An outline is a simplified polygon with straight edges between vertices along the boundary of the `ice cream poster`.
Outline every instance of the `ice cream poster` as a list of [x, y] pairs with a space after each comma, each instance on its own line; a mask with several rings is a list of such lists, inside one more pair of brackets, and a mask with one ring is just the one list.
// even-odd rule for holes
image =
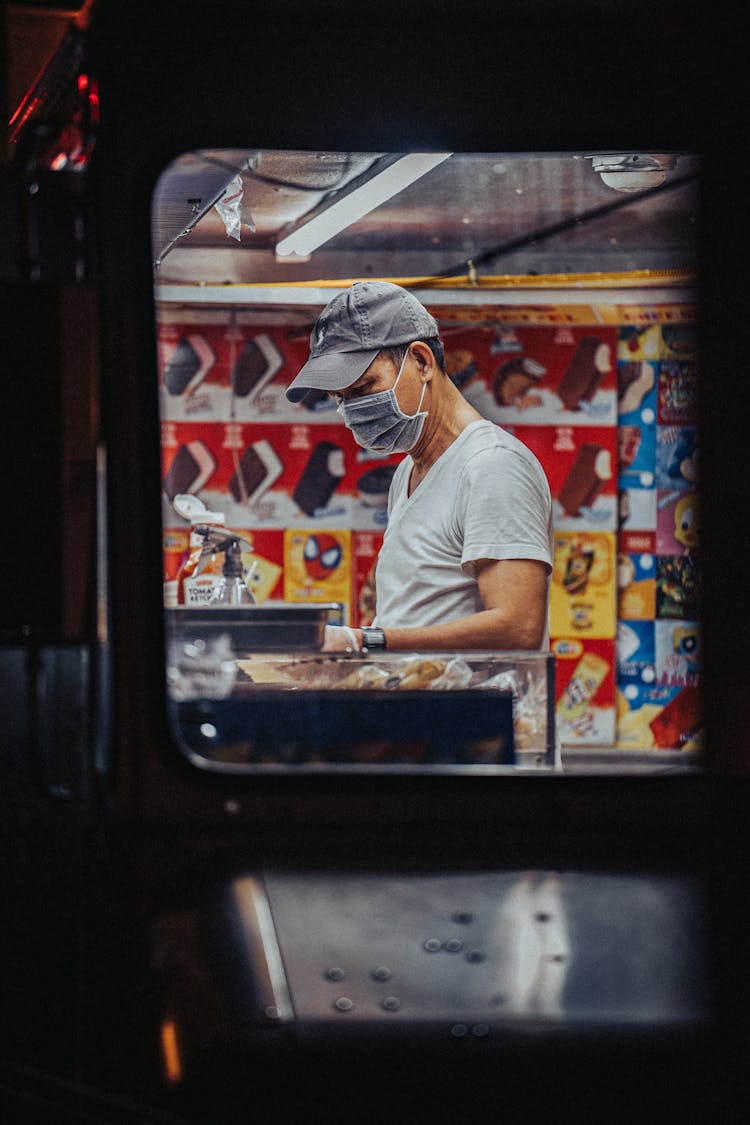
[[656, 679], [656, 650], [654, 621], [618, 621], [616, 641], [617, 675], [618, 686], [634, 683], [638, 685], [652, 685]]
[[383, 537], [382, 533], [355, 531], [352, 536], [352, 624], [358, 626], [371, 624], [376, 611], [375, 570], [379, 551], [382, 544]]
[[629, 359], [624, 361], [618, 359], [617, 368], [618, 400], [618, 419], [621, 424], [633, 424], [652, 427], [656, 422], [657, 404], [658, 363], [643, 359], [636, 360]]
[[351, 531], [336, 529], [308, 529], [287, 529], [284, 534], [284, 561], [283, 590], [284, 600], [291, 602], [340, 602], [349, 605], [351, 594]]
[[657, 618], [694, 619], [700, 618], [701, 593], [700, 556], [696, 553], [680, 556], [658, 556], [656, 562], [656, 614]]
[[618, 553], [617, 567], [618, 619], [653, 620], [656, 615], [657, 597], [657, 560], [653, 554], [648, 552], [640, 554]]
[[616, 427], [582, 428], [565, 425], [553, 426], [517, 426], [513, 428], [514, 435], [535, 453], [546, 472], [552, 493], [554, 526], [562, 530], [589, 530], [614, 531], [617, 525], [617, 484], [616, 480], [617, 432]]
[[685, 685], [695, 685], [699, 682], [702, 663], [702, 630], [699, 622], [686, 620], [656, 620], [655, 625], [655, 644], [656, 676], [657, 682], [665, 686]]
[[652, 488], [655, 482], [656, 454], [655, 427], [633, 422], [621, 422], [618, 431], [618, 485], [620, 489]]
[[656, 487], [663, 492], [675, 489], [690, 491], [696, 488], [699, 476], [699, 437], [697, 427], [658, 426], [656, 430]]
[[614, 669], [615, 663], [614, 640], [594, 640], [583, 642], [574, 638], [555, 638], [550, 645], [556, 657], [556, 724], [561, 743], [571, 745], [606, 745], [613, 743], [615, 735]]
[[510, 334], [506, 326], [497, 325], [484, 328], [458, 329], [445, 327], [446, 372], [465, 397], [483, 417], [503, 425], [569, 424], [584, 427], [616, 424], [616, 366], [617, 332], [610, 326], [587, 327], [564, 325], [554, 327], [515, 327]]
[[698, 394], [697, 369], [695, 361], [691, 359], [682, 361], [662, 360], [659, 369], [657, 420], [659, 424], [689, 425], [698, 423]]
[[[298, 413], [286, 399], [283, 391], [307, 358], [307, 338], [288, 330], [248, 325], [241, 314], [208, 321], [203, 315], [188, 323], [163, 323], [159, 326], [157, 343], [159, 378], [160, 410], [162, 419], [181, 421], [197, 420], [250, 422], [276, 415], [291, 419]], [[331, 409], [336, 408], [332, 400], [328, 399]]]
[[463, 396], [483, 416], [502, 425], [545, 425], [567, 423], [583, 426], [615, 425], [616, 419], [616, 330], [610, 326], [592, 328], [568, 325], [556, 327], [518, 327], [511, 330], [506, 326], [497, 325], [490, 328], [446, 328], [444, 334], [446, 371]]
[[618, 496], [618, 529], [621, 535], [630, 538], [640, 533], [647, 534], [650, 538], [650, 549], [655, 551], [656, 541], [657, 511], [657, 493], [656, 489], [635, 488], [621, 491]]
[[583, 637], [614, 638], [616, 625], [615, 566], [615, 537], [613, 533], [557, 532], [554, 537], [554, 563], [550, 586], [550, 631], [553, 636], [571, 635]]

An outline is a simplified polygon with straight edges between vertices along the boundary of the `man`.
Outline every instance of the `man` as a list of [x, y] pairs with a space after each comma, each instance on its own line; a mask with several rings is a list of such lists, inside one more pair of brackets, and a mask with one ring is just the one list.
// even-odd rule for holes
[[402, 287], [384, 282], [358, 282], [328, 303], [312, 330], [310, 357], [285, 393], [292, 402], [301, 401], [310, 390], [324, 390], [338, 398], [339, 410], [359, 445], [374, 452], [408, 454], [398, 466], [389, 493], [388, 522], [376, 569], [376, 616], [370, 628], [327, 627], [325, 650], [537, 650], [547, 647], [548, 587], [552, 563], [552, 523], [549, 485], [538, 461], [523, 443], [484, 418], [468, 403], [446, 374], [437, 323], [416, 298]]

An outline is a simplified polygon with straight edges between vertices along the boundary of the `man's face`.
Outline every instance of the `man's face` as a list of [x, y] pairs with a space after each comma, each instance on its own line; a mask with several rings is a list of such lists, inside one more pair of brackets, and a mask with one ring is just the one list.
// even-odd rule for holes
[[[387, 355], [380, 353], [372, 362], [363, 374], [350, 386], [334, 395], [337, 402], [355, 400], [389, 390], [395, 386], [399, 373], [399, 368]], [[418, 410], [422, 387], [422, 380], [416, 377], [419, 373], [419, 365], [410, 348], [405, 356], [396, 390], [397, 401], [404, 413], [411, 414]]]
[[388, 357], [380, 353], [372, 362], [363, 374], [350, 386], [334, 394], [337, 402], [346, 401], [385, 391], [391, 388], [394, 384], [397, 372], [395, 366]]

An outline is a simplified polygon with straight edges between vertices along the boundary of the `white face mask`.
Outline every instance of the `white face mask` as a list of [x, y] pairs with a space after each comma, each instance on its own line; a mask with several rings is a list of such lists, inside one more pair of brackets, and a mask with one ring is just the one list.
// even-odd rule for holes
[[417, 410], [413, 415], [407, 415], [401, 410], [395, 392], [408, 355], [408, 350], [401, 364], [393, 387], [386, 391], [365, 396], [361, 399], [343, 400], [337, 409], [359, 445], [373, 452], [385, 454], [410, 452], [418, 442], [428, 411], [420, 411], [426, 387], [424, 382]]

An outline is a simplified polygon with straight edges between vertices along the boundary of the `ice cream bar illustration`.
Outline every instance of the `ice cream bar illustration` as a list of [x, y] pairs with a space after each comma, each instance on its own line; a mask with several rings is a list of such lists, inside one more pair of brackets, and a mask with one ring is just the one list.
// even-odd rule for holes
[[582, 401], [591, 401], [600, 382], [611, 370], [611, 351], [610, 346], [597, 337], [585, 337], [580, 340], [571, 362], [559, 385], [558, 394], [565, 408], [569, 410], [579, 410]]
[[653, 365], [647, 362], [627, 361], [617, 363], [618, 399], [618, 409], [621, 414], [628, 413], [639, 409], [647, 393], [653, 388], [655, 379]]
[[229, 485], [232, 495], [237, 502], [253, 505], [278, 478], [283, 470], [283, 466], [274, 449], [267, 440], [259, 440], [246, 449], [232, 478]]
[[396, 464], [386, 464], [371, 468], [360, 477], [357, 485], [359, 498], [364, 505], [371, 507], [381, 506], [387, 503], [389, 488], [396, 469]]
[[608, 481], [613, 478], [611, 452], [596, 443], [584, 443], [579, 450], [575, 460], [559, 491], [558, 499], [567, 516], [578, 516], [582, 507], [591, 507], [597, 495]]
[[316, 510], [325, 506], [345, 473], [344, 453], [342, 448], [330, 442], [322, 441], [316, 445], [297, 485], [292, 498], [308, 516], [313, 516]]
[[180, 446], [163, 481], [163, 489], [171, 502], [179, 493], [194, 493], [202, 488], [215, 469], [215, 460], [203, 442], [197, 440]]
[[546, 372], [546, 368], [535, 360], [529, 357], [517, 357], [507, 361], [498, 368], [493, 381], [493, 394], [498, 405], [511, 405], [528, 391], [531, 386], [539, 383], [543, 378]]
[[191, 394], [202, 381], [215, 362], [215, 355], [207, 341], [202, 335], [192, 335], [180, 339], [164, 368], [163, 375], [164, 386], [169, 394], [174, 396]]
[[283, 364], [283, 357], [272, 338], [264, 333], [248, 340], [243, 347], [232, 370], [231, 381], [233, 392], [237, 397], [255, 396], [273, 377]]
[[618, 456], [620, 468], [628, 468], [633, 465], [640, 449], [642, 438], [641, 428], [636, 425], [621, 425], [618, 432]]
[[466, 385], [478, 372], [478, 368], [472, 353], [465, 349], [457, 349], [446, 353], [445, 360], [445, 367], [447, 375], [455, 385], [460, 388]]
[[581, 658], [557, 705], [557, 714], [561, 721], [571, 722], [585, 714], [588, 706], [606, 677], [609, 667], [608, 662], [594, 652], [586, 652]]

